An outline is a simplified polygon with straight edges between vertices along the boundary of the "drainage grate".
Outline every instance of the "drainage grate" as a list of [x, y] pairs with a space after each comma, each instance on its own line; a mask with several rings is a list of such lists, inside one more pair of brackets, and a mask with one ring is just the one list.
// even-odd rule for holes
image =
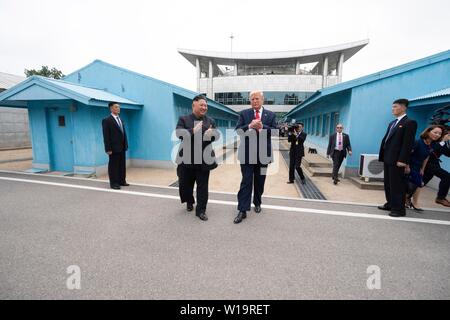
[[[326, 200], [325, 196], [324, 196], [308, 176], [305, 173], [305, 179], [306, 183], [304, 186], [301, 182], [300, 178], [297, 173], [296, 171], [295, 174], [295, 179], [296, 183], [304, 198], [309, 199]], [[289, 168], [289, 151], [280, 151], [282, 155], [284, 160]]]

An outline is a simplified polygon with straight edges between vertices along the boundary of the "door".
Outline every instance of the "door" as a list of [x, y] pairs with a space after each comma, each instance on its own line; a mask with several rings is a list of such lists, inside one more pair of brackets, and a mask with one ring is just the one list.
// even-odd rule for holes
[[49, 146], [50, 166], [50, 170], [55, 171], [62, 171], [73, 172], [74, 159], [73, 150], [72, 119], [69, 109], [61, 108], [47, 108], [47, 121]]

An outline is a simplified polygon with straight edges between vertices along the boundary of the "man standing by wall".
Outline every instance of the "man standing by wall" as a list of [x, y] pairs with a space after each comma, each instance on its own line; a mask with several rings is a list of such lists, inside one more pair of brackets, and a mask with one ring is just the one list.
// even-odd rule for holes
[[193, 195], [194, 184], [197, 183], [197, 199], [196, 214], [202, 221], [207, 221], [206, 209], [208, 200], [208, 188], [210, 171], [217, 167], [215, 156], [211, 143], [219, 138], [219, 131], [215, 130], [216, 126], [214, 120], [206, 115], [208, 108], [206, 98], [201, 95], [194, 97], [192, 104], [192, 113], [188, 115], [180, 117], [177, 124], [177, 136], [183, 139], [177, 160], [177, 174], [179, 178], [179, 190], [180, 198], [182, 203], [187, 203], [187, 212], [193, 211], [193, 205], [195, 202]]
[[126, 181], [126, 164], [125, 153], [128, 147], [127, 137], [124, 124], [119, 116], [120, 112], [120, 105], [116, 102], [110, 102], [108, 105], [111, 112], [111, 115], [103, 120], [102, 123], [105, 151], [109, 156], [108, 171], [110, 183], [110, 187], [113, 189], [121, 189], [121, 186], [130, 186]]
[[344, 126], [341, 124], [336, 125], [336, 132], [330, 136], [327, 151], [327, 158], [331, 157], [333, 164], [333, 169], [332, 176], [333, 182], [336, 186], [340, 180], [338, 178], [339, 171], [343, 161], [347, 157], [347, 152], [351, 157], [352, 153], [350, 139], [348, 134], [343, 133]]
[[302, 184], [305, 184], [305, 179], [301, 165], [302, 159], [304, 156], [304, 143], [306, 139], [307, 135], [303, 130], [304, 126], [303, 122], [293, 126], [289, 131], [288, 136], [288, 140], [291, 144], [289, 155], [290, 158], [289, 163], [289, 179], [288, 184], [293, 184], [295, 179], [295, 170], [299, 174]]
[[406, 216], [405, 205], [405, 200], [407, 181], [405, 178], [405, 168], [409, 162], [412, 149], [415, 140], [415, 136], [417, 129], [417, 122], [407, 117], [406, 113], [409, 103], [408, 99], [399, 99], [393, 102], [392, 114], [397, 118], [390, 123], [380, 146], [379, 161], [384, 162], [384, 183], [385, 195], [387, 202], [382, 206], [377, 207], [381, 210], [390, 211], [390, 216], [395, 217]]
[[267, 167], [272, 160], [271, 131], [276, 129], [276, 114], [263, 107], [264, 99], [263, 92], [259, 91], [254, 91], [250, 93], [250, 99], [252, 108], [241, 111], [239, 117], [236, 129], [240, 137], [240, 144], [238, 152], [238, 156], [240, 163], [242, 178], [238, 195], [238, 208], [239, 212], [233, 223], [237, 224], [247, 217], [246, 212], [250, 211], [252, 190], [254, 184], [254, 191], [253, 202], [255, 206], [255, 212], [260, 213], [266, 175]]

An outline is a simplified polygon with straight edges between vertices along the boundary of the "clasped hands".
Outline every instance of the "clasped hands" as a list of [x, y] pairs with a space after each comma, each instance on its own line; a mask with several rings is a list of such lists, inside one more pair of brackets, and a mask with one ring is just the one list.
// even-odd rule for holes
[[252, 129], [259, 130], [263, 129], [263, 125], [260, 119], [255, 119], [248, 125], [249, 129]]

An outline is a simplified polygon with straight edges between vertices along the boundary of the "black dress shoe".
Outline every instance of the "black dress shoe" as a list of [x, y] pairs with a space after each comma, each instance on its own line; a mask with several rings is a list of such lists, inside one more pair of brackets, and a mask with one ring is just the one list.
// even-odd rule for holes
[[241, 211], [241, 213], [240, 211], [234, 220], [234, 223], [237, 224], [241, 222], [242, 222], [243, 219], [246, 219], [247, 215], [246, 216], [246, 212]]
[[111, 189], [119, 190], [122, 188], [118, 185], [115, 185], [111, 186]]
[[337, 179], [336, 181], [335, 179], [333, 182], [334, 185], [337, 185], [338, 183]]
[[125, 183], [119, 185], [124, 186], [130, 186], [130, 184], [129, 184], [125, 182]]
[[404, 212], [395, 211], [391, 211], [391, 214], [390, 212], [389, 216], [394, 217], [402, 217], [406, 216], [406, 213]]
[[193, 211], [194, 207], [193, 204], [189, 203], [187, 203], [186, 210], [189, 212]]
[[382, 205], [384, 206], [378, 206], [378, 209], [381, 210], [387, 211], [391, 211], [391, 209], [388, 205], [387, 207], [387, 204]]
[[201, 213], [196, 215], [200, 218], [198, 219], [201, 219], [203, 221], [207, 221], [208, 219], [207, 215], [205, 214], [207, 213]]
[[261, 213], [262, 209], [261, 211], [261, 206], [255, 206], [255, 209], [254, 209], [256, 213]]
[[294, 181], [288, 181], [287, 184], [294, 184]]

